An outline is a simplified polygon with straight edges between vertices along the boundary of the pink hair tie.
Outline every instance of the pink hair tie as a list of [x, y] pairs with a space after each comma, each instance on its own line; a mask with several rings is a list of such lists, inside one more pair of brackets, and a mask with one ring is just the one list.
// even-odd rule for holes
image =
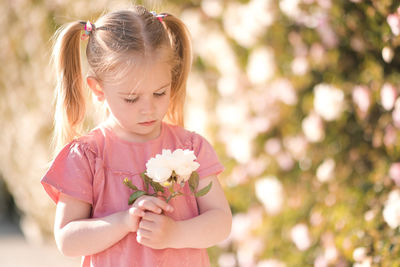
[[149, 12], [155, 17], [161, 22], [162, 22], [163, 18], [164, 18], [168, 15], [166, 14], [158, 14], [154, 11]]
[[80, 23], [85, 25], [84, 28], [85, 33], [82, 34], [81, 39], [81, 40], [85, 40], [89, 37], [90, 33], [94, 30], [94, 25], [89, 22], [91, 21], [87, 21], [86, 23], [84, 22], [82, 22]]

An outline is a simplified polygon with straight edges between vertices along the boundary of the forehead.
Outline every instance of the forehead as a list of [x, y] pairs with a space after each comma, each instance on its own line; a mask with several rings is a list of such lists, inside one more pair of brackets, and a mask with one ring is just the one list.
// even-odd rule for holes
[[146, 58], [138, 59], [133, 58], [127, 60], [119, 69], [118, 74], [104, 81], [103, 85], [105, 90], [112, 89], [116, 89], [120, 93], [133, 93], [138, 94], [150, 90], [154, 90], [166, 84], [171, 82], [171, 66], [168, 61], [153, 57], [148, 57]]

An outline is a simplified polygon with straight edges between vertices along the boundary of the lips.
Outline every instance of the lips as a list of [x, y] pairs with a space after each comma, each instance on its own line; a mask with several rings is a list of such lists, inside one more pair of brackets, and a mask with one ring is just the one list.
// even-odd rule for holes
[[155, 120], [151, 120], [153, 121], [149, 121], [138, 123], [143, 126], [148, 126], [152, 125], [157, 121]]

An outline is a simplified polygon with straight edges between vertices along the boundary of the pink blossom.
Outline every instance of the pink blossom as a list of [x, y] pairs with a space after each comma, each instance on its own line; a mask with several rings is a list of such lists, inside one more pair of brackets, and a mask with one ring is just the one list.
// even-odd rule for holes
[[384, 135], [383, 142], [386, 147], [390, 147], [394, 145], [396, 143], [397, 135], [395, 128], [391, 125], [389, 125], [385, 128], [384, 133]]
[[277, 159], [278, 164], [282, 170], [287, 171], [291, 170], [294, 166], [295, 163], [289, 152], [280, 152], [276, 157], [276, 161]]
[[265, 144], [264, 148], [266, 152], [270, 155], [275, 155], [279, 152], [281, 151], [281, 144], [279, 139], [277, 138], [270, 138]]
[[389, 83], [385, 83], [381, 89], [380, 95], [381, 97], [381, 103], [382, 105], [385, 110], [391, 110], [394, 106], [397, 95], [397, 91], [395, 87], [391, 84]]
[[400, 96], [395, 102], [395, 106], [393, 111], [392, 113], [392, 117], [393, 123], [396, 128], [400, 129]]
[[400, 162], [396, 162], [398, 163], [392, 163], [389, 170], [389, 175], [391, 179], [393, 179], [397, 186], [400, 186]]
[[371, 91], [365, 86], [355, 86], [353, 90], [352, 95], [353, 101], [356, 105], [360, 112], [362, 117], [364, 118], [368, 111], [370, 107], [371, 103]]
[[398, 36], [400, 33], [400, 18], [399, 14], [395, 14], [397, 13], [393, 14], [389, 14], [387, 18], [387, 22], [389, 25], [393, 34], [396, 36]]
[[321, 37], [323, 43], [329, 48], [335, 48], [338, 43], [338, 39], [330, 24], [329, 23], [327, 15], [325, 15], [320, 18], [320, 20], [318, 24], [317, 31]]
[[295, 89], [294, 88], [291, 82], [287, 79], [276, 79], [271, 85], [271, 92], [274, 97], [279, 100], [288, 105], [294, 105], [296, 104], [298, 100]]
[[320, 255], [316, 257], [314, 261], [314, 267], [328, 267], [329, 265], [328, 261], [325, 257], [324, 255]]
[[318, 3], [322, 8], [327, 9], [331, 8], [332, 5], [331, 0], [317, 0]]
[[321, 44], [317, 43], [313, 43], [310, 49], [310, 53], [312, 60], [316, 62], [317, 63], [322, 63], [325, 57], [324, 57], [326, 52], [324, 47]]

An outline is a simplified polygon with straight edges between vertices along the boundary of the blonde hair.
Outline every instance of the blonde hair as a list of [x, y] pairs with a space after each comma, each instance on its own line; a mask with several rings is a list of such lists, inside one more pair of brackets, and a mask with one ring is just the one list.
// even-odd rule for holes
[[[169, 13], [161, 13], [166, 16], [161, 21], [155, 16], [142, 6], [136, 6], [132, 9], [111, 12], [101, 17], [93, 24], [94, 28], [89, 37], [86, 49], [86, 54], [91, 74], [99, 81], [103, 81], [120, 71], [123, 64], [128, 56], [144, 57], [162, 50], [168, 52], [168, 59], [171, 65], [171, 99], [169, 108], [165, 119], [171, 123], [183, 126], [183, 115], [187, 78], [190, 70], [192, 59], [192, 52], [189, 32], [182, 21]], [[85, 23], [81, 21], [76, 21], [61, 27], [55, 34], [56, 41], [53, 50], [53, 60], [57, 76], [54, 138], [56, 151], [66, 144], [82, 134], [82, 127], [86, 112], [86, 91], [83, 78], [80, 54], [81, 36]]]

